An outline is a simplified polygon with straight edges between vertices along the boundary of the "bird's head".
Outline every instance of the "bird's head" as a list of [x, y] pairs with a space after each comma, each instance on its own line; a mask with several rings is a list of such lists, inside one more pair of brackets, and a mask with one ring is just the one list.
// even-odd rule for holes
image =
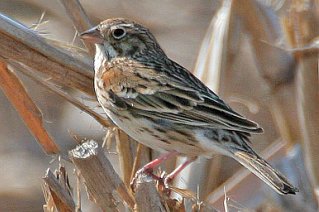
[[85, 32], [81, 33], [81, 38], [91, 42], [95, 43], [97, 48], [100, 48], [100, 50], [104, 51], [109, 60], [116, 57], [129, 57], [134, 58], [139, 57], [146, 54], [164, 54], [164, 53], [158, 44], [155, 38], [148, 29], [139, 24], [135, 23], [135, 22], [120, 18], [114, 19], [109, 19], [102, 22], [97, 26]]

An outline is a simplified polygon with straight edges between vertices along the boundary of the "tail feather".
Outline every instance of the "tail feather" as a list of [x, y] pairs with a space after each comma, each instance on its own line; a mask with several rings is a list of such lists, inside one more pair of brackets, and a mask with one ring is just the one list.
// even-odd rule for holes
[[294, 194], [299, 191], [299, 190], [290, 183], [289, 182], [282, 174], [273, 168], [272, 169], [271, 165], [255, 153], [253, 152], [248, 152], [240, 150], [234, 150], [236, 151], [232, 151], [233, 158], [235, 159], [244, 166], [266, 183], [276, 191], [280, 194]]

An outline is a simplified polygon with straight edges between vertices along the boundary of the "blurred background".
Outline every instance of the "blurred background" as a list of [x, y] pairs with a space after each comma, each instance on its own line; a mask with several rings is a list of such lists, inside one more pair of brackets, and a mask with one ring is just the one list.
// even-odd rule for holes
[[[153, 33], [168, 56], [198, 76], [238, 112], [259, 123], [264, 128], [265, 134], [252, 136], [252, 144], [256, 151], [263, 154], [293, 182], [301, 190], [296, 196], [280, 197], [255, 177], [240, 169], [240, 165], [230, 159], [218, 156], [214, 157], [212, 161], [201, 159], [182, 174], [176, 184], [197, 192], [200, 187], [201, 199], [224, 211], [224, 193], [229, 197], [229, 207], [234, 211], [254, 210], [261, 211], [318, 211], [315, 189], [318, 181], [319, 159], [315, 152], [318, 148], [318, 111], [313, 105], [318, 104], [318, 47], [311, 47], [319, 32], [318, 1], [300, 0], [247, 1], [245, 5], [240, 1], [207, 0], [203, 1], [181, 0], [154, 1], [150, 0], [80, 0], [81, 4], [93, 24], [112, 17], [122, 17], [134, 20], [150, 28]], [[4, 94], [0, 91], [0, 211], [43, 211], [42, 177], [47, 169], [57, 167], [59, 160], [44, 153]], [[93, 119], [64, 100], [23, 75], [18, 74], [33, 100], [42, 111], [46, 128], [65, 154], [77, 144], [72, 135], [102, 142], [106, 130]], [[57, 0], [0, 0], [0, 12], [36, 31], [51, 42], [56, 41], [68, 45], [84, 47], [77, 35], [74, 27], [61, 3]], [[113, 144], [112, 149], [108, 155], [116, 169], [120, 172]], [[86, 201], [82, 204], [83, 211], [99, 211], [93, 203]], [[73, 173], [73, 168], [68, 161], [62, 161], [69, 169], [69, 174]], [[196, 170], [203, 174], [196, 176], [191, 174]], [[305, 74], [307, 71], [315, 74], [310, 78]], [[316, 96], [306, 96], [312, 93]], [[308, 104], [309, 99], [314, 100]]]

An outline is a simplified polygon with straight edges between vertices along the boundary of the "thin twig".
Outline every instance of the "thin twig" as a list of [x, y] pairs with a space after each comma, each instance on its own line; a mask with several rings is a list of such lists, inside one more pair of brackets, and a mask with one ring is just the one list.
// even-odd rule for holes
[[[66, 12], [69, 17], [72, 21], [75, 27], [78, 32], [82, 32], [92, 27], [92, 25], [85, 12], [83, 8], [78, 0], [60, 0], [61, 4], [63, 5]], [[94, 55], [95, 49], [94, 45], [91, 43], [84, 41], [85, 45], [87, 48], [90, 54], [90, 55]]]
[[131, 175], [131, 181], [134, 178], [135, 174], [141, 166], [142, 165], [144, 161], [143, 160], [143, 156], [144, 158], [146, 154], [149, 153], [149, 148], [145, 146], [142, 144], [138, 143], [136, 152], [136, 156], [134, 161], [132, 170]]
[[73, 170], [75, 171], [76, 179], [76, 191], [77, 201], [76, 208], [76, 212], [80, 212], [81, 210], [81, 185], [80, 172], [77, 170]]

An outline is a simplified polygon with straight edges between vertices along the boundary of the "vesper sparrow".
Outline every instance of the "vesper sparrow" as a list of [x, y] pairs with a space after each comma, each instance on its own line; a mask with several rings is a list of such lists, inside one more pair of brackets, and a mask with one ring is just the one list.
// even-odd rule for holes
[[158, 165], [164, 160], [178, 154], [187, 156], [191, 158], [166, 177], [166, 181], [170, 180], [197, 156], [211, 157], [216, 152], [233, 158], [251, 171], [280, 194], [294, 194], [298, 191], [283, 175], [273, 168], [252, 149], [249, 144], [249, 137], [251, 133], [259, 133], [263, 131], [257, 124], [247, 119], [234, 111], [212, 91], [187, 70], [167, 57], [150, 31], [141, 25], [125, 19], [118, 18], [105, 20], [97, 26], [81, 34], [81, 37], [96, 44], [96, 52], [94, 61], [95, 77], [94, 81], [97, 98], [106, 113], [113, 122], [130, 136], [139, 142], [153, 149], [166, 152], [166, 154], [144, 166], [140, 171], [151, 173], [154, 167]]

